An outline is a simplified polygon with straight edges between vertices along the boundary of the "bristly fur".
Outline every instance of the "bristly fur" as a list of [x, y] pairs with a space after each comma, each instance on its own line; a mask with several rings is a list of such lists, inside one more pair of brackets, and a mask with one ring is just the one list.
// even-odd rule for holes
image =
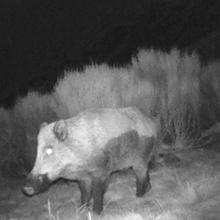
[[108, 181], [112, 173], [124, 169], [133, 168], [136, 179], [137, 188], [136, 195], [143, 196], [150, 188], [150, 179], [148, 166], [153, 154], [157, 136], [157, 127], [154, 121], [144, 116], [137, 108], [131, 107], [125, 108], [103, 108], [86, 110], [75, 117], [65, 120], [61, 120], [41, 127], [38, 137], [38, 141], [37, 156], [35, 165], [23, 190], [32, 195], [42, 190], [43, 180], [46, 179], [49, 185], [49, 180], [53, 181], [59, 178], [64, 178], [74, 180], [78, 180], [81, 193], [81, 204], [88, 204], [92, 197], [94, 201], [93, 210], [99, 214], [103, 208], [103, 197], [108, 185]]

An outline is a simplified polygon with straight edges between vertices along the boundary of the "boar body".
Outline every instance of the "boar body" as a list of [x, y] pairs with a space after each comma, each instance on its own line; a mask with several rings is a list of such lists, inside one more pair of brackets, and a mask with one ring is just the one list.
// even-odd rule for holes
[[149, 168], [148, 170], [149, 163], [154, 153], [157, 130], [156, 125], [151, 119], [147, 118], [137, 109], [132, 107], [118, 109], [104, 108], [87, 110], [70, 119], [62, 120], [49, 124], [43, 124], [40, 129], [38, 140], [37, 155], [34, 167], [28, 176], [26, 184], [23, 189], [24, 193], [28, 195], [33, 195], [46, 189], [52, 181], [62, 178], [78, 181], [81, 194], [81, 204], [89, 204], [90, 200], [93, 199], [93, 209], [96, 213], [100, 213], [103, 208], [103, 197], [108, 185], [109, 179], [112, 173], [125, 169], [132, 168], [135, 174], [137, 187], [136, 196], [143, 196], [150, 188]]

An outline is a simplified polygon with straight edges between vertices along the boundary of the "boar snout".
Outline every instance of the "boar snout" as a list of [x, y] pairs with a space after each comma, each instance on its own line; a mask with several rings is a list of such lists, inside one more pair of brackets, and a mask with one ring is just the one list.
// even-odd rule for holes
[[51, 180], [49, 179], [47, 174], [39, 175], [36, 176], [32, 174], [29, 174], [27, 177], [26, 182], [22, 189], [22, 191], [25, 195], [30, 196], [34, 195], [38, 193], [40, 193], [46, 190], [49, 186], [51, 182]]

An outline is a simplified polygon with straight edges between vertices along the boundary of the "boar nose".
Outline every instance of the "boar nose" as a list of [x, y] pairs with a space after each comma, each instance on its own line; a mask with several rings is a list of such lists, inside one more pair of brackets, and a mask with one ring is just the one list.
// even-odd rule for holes
[[29, 186], [25, 186], [22, 188], [22, 192], [26, 195], [30, 196], [34, 194], [35, 191], [34, 191], [33, 187]]
[[27, 179], [25, 185], [22, 189], [22, 191], [25, 195], [30, 196], [31, 196], [44, 191], [48, 188], [51, 182], [49, 178], [48, 179], [47, 174], [40, 175], [34, 176], [36, 175], [29, 174], [27, 177]]
[[30, 173], [27, 177], [26, 182], [23, 188], [22, 187], [22, 192], [26, 195], [30, 196], [34, 194], [35, 191], [33, 186], [34, 186], [35, 181], [36, 183], [36, 178]]
[[26, 183], [22, 190], [25, 195], [29, 195], [30, 196], [34, 194], [36, 190], [37, 189], [33, 189], [36, 188], [37, 185], [42, 184], [44, 177], [44, 175], [40, 175], [36, 177], [31, 174], [30, 173], [27, 177]]

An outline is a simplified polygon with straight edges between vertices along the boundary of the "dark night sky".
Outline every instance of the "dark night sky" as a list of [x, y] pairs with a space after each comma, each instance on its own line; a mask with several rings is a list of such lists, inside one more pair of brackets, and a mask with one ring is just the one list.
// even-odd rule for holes
[[[177, 47], [181, 49], [190, 48], [199, 48], [202, 55], [207, 58], [218, 57], [218, 49], [212, 44], [217, 43], [220, 50], [220, 0], [212, 0], [132, 0], [52, 0], [8, 0], [0, 2], [0, 95], [0, 104], [11, 103], [18, 94], [21, 95], [26, 93], [28, 89], [34, 89], [44, 92], [51, 89], [58, 76], [62, 73], [65, 68], [78, 68], [93, 61], [100, 63], [104, 61], [113, 64], [119, 65], [127, 63], [135, 52], [141, 47], [148, 48], [152, 47], [158, 49], [168, 50], [172, 47]], [[204, 50], [209, 52], [211, 56], [207, 56]]]

